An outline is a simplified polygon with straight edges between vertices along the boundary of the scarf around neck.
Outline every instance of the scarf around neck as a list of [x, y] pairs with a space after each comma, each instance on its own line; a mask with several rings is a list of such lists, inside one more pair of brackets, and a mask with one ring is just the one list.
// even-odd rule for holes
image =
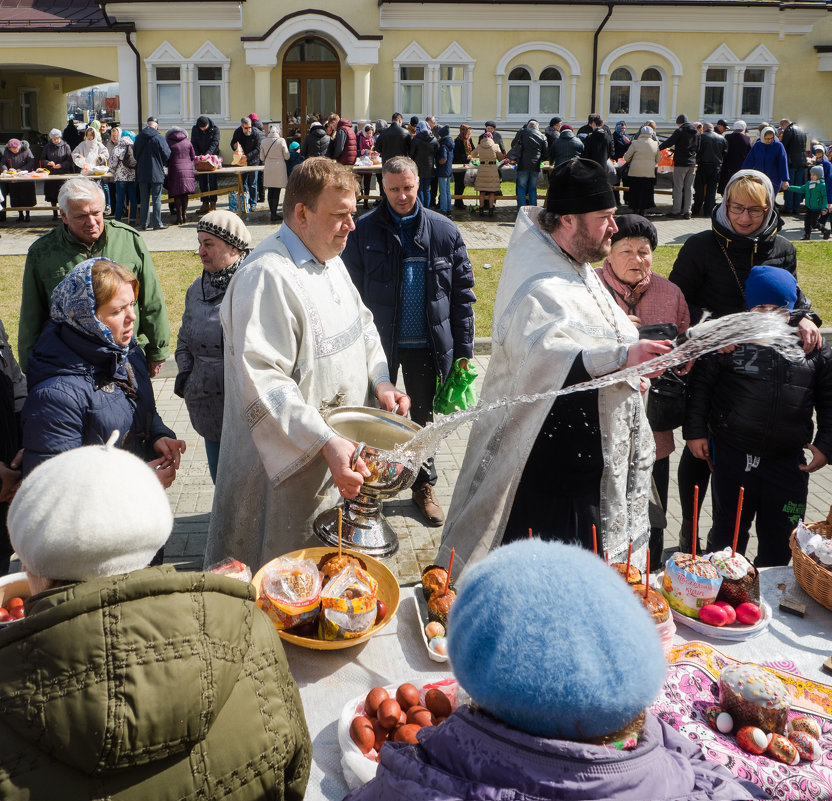
[[227, 288], [230, 281], [233, 276], [240, 267], [250, 251], [247, 249], [241, 252], [237, 260], [231, 265], [217, 272], [211, 273], [204, 271], [210, 285], [216, 289], [224, 292]]
[[601, 276], [604, 283], [616, 299], [621, 301], [629, 315], [636, 315], [635, 309], [649, 286], [653, 275], [652, 270], [634, 286], [630, 286], [619, 279], [613, 271], [608, 259], [603, 264]]

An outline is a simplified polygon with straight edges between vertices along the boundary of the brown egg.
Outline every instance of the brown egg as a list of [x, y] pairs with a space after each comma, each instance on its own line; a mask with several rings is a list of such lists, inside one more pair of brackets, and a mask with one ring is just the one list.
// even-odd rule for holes
[[395, 698], [405, 712], [412, 706], [419, 705], [420, 701], [419, 690], [413, 684], [405, 683], [398, 687]]
[[383, 687], [376, 687], [369, 692], [365, 700], [365, 714], [368, 716], [373, 716], [377, 714], [377, 710], [381, 703], [389, 698], [389, 693]]
[[389, 731], [383, 727], [375, 717], [371, 722], [375, 738], [373, 747], [378, 751], [389, 736]]
[[372, 723], [367, 717], [359, 715], [352, 720], [350, 727], [350, 737], [363, 753], [366, 754], [374, 748], [375, 736]]
[[406, 713], [403, 709], [400, 714], [399, 721], [397, 725], [402, 725], [406, 724], [407, 720]]
[[429, 726], [433, 725], [433, 718], [431, 713], [426, 707], [420, 706], [412, 706], [407, 713], [407, 723], [422, 726]]
[[421, 727], [413, 724], [407, 724], [397, 728], [392, 735], [392, 740], [396, 742], [417, 743], [417, 733]]
[[397, 701], [389, 699], [382, 701], [377, 710], [377, 717], [382, 726], [391, 731], [399, 722], [402, 712], [401, 708]]
[[435, 716], [446, 717], [451, 714], [452, 710], [451, 704], [447, 696], [439, 689], [433, 688], [427, 691], [425, 699], [425, 705], [430, 712]]

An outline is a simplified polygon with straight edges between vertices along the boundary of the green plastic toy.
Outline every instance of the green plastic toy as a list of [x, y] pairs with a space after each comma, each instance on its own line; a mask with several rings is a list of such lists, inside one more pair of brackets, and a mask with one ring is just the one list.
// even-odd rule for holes
[[[477, 402], [474, 384], [478, 374], [469, 360], [463, 359], [457, 359], [446, 381], [440, 385], [437, 379], [437, 388], [434, 399], [433, 412], [439, 414], [449, 414], [475, 406]], [[465, 367], [461, 366], [461, 362], [467, 362]]]

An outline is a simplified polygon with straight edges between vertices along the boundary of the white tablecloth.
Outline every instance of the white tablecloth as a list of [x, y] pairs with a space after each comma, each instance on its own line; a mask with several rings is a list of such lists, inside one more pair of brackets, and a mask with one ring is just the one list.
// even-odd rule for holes
[[[309, 801], [340, 801], [348, 791], [341, 769], [337, 730], [337, 722], [344, 704], [374, 687], [410, 681], [418, 686], [451, 674], [449, 663], [436, 663], [429, 659], [420, 632], [414, 602], [414, 588], [402, 588], [401, 604], [396, 617], [381, 633], [362, 645], [338, 651], [316, 651], [285, 644], [290, 667], [299, 687], [313, 744], [312, 769], [306, 796]], [[755, 638], [739, 643], [706, 637], [682, 625], [677, 628], [676, 643], [695, 640], [705, 641], [734, 658], [755, 662], [791, 660], [803, 676], [832, 685], [832, 677], [821, 670], [821, 665], [832, 652], [832, 613], [809, 598], [797, 584], [791, 567], [761, 570], [761, 593], [772, 609], [772, 620], [767, 630]], [[779, 603], [784, 591], [792, 598], [807, 604], [806, 616], [802, 618], [780, 612]]]

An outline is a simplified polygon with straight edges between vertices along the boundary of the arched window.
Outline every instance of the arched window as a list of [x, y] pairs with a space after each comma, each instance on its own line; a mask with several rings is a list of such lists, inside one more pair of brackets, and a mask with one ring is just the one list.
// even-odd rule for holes
[[540, 116], [550, 116], [560, 113], [563, 82], [562, 72], [557, 68], [551, 66], [542, 70], [538, 83], [538, 96], [537, 111]]
[[530, 114], [530, 108], [532, 81], [532, 77], [530, 71], [524, 67], [516, 67], [508, 74], [508, 114], [527, 116]]
[[633, 74], [628, 68], [620, 67], [613, 71], [610, 77], [610, 90], [609, 113], [616, 115], [630, 113], [631, 105], [631, 98], [633, 91]]
[[657, 115], [660, 113], [663, 78], [661, 73], [656, 68], [648, 68], [642, 72], [639, 88], [639, 113], [643, 115]]
[[327, 115], [340, 109], [340, 61], [338, 55], [329, 43], [319, 38], [305, 37], [294, 42], [287, 50], [283, 60], [282, 74], [283, 88], [283, 128], [288, 139], [302, 139], [313, 121], [325, 122]]

